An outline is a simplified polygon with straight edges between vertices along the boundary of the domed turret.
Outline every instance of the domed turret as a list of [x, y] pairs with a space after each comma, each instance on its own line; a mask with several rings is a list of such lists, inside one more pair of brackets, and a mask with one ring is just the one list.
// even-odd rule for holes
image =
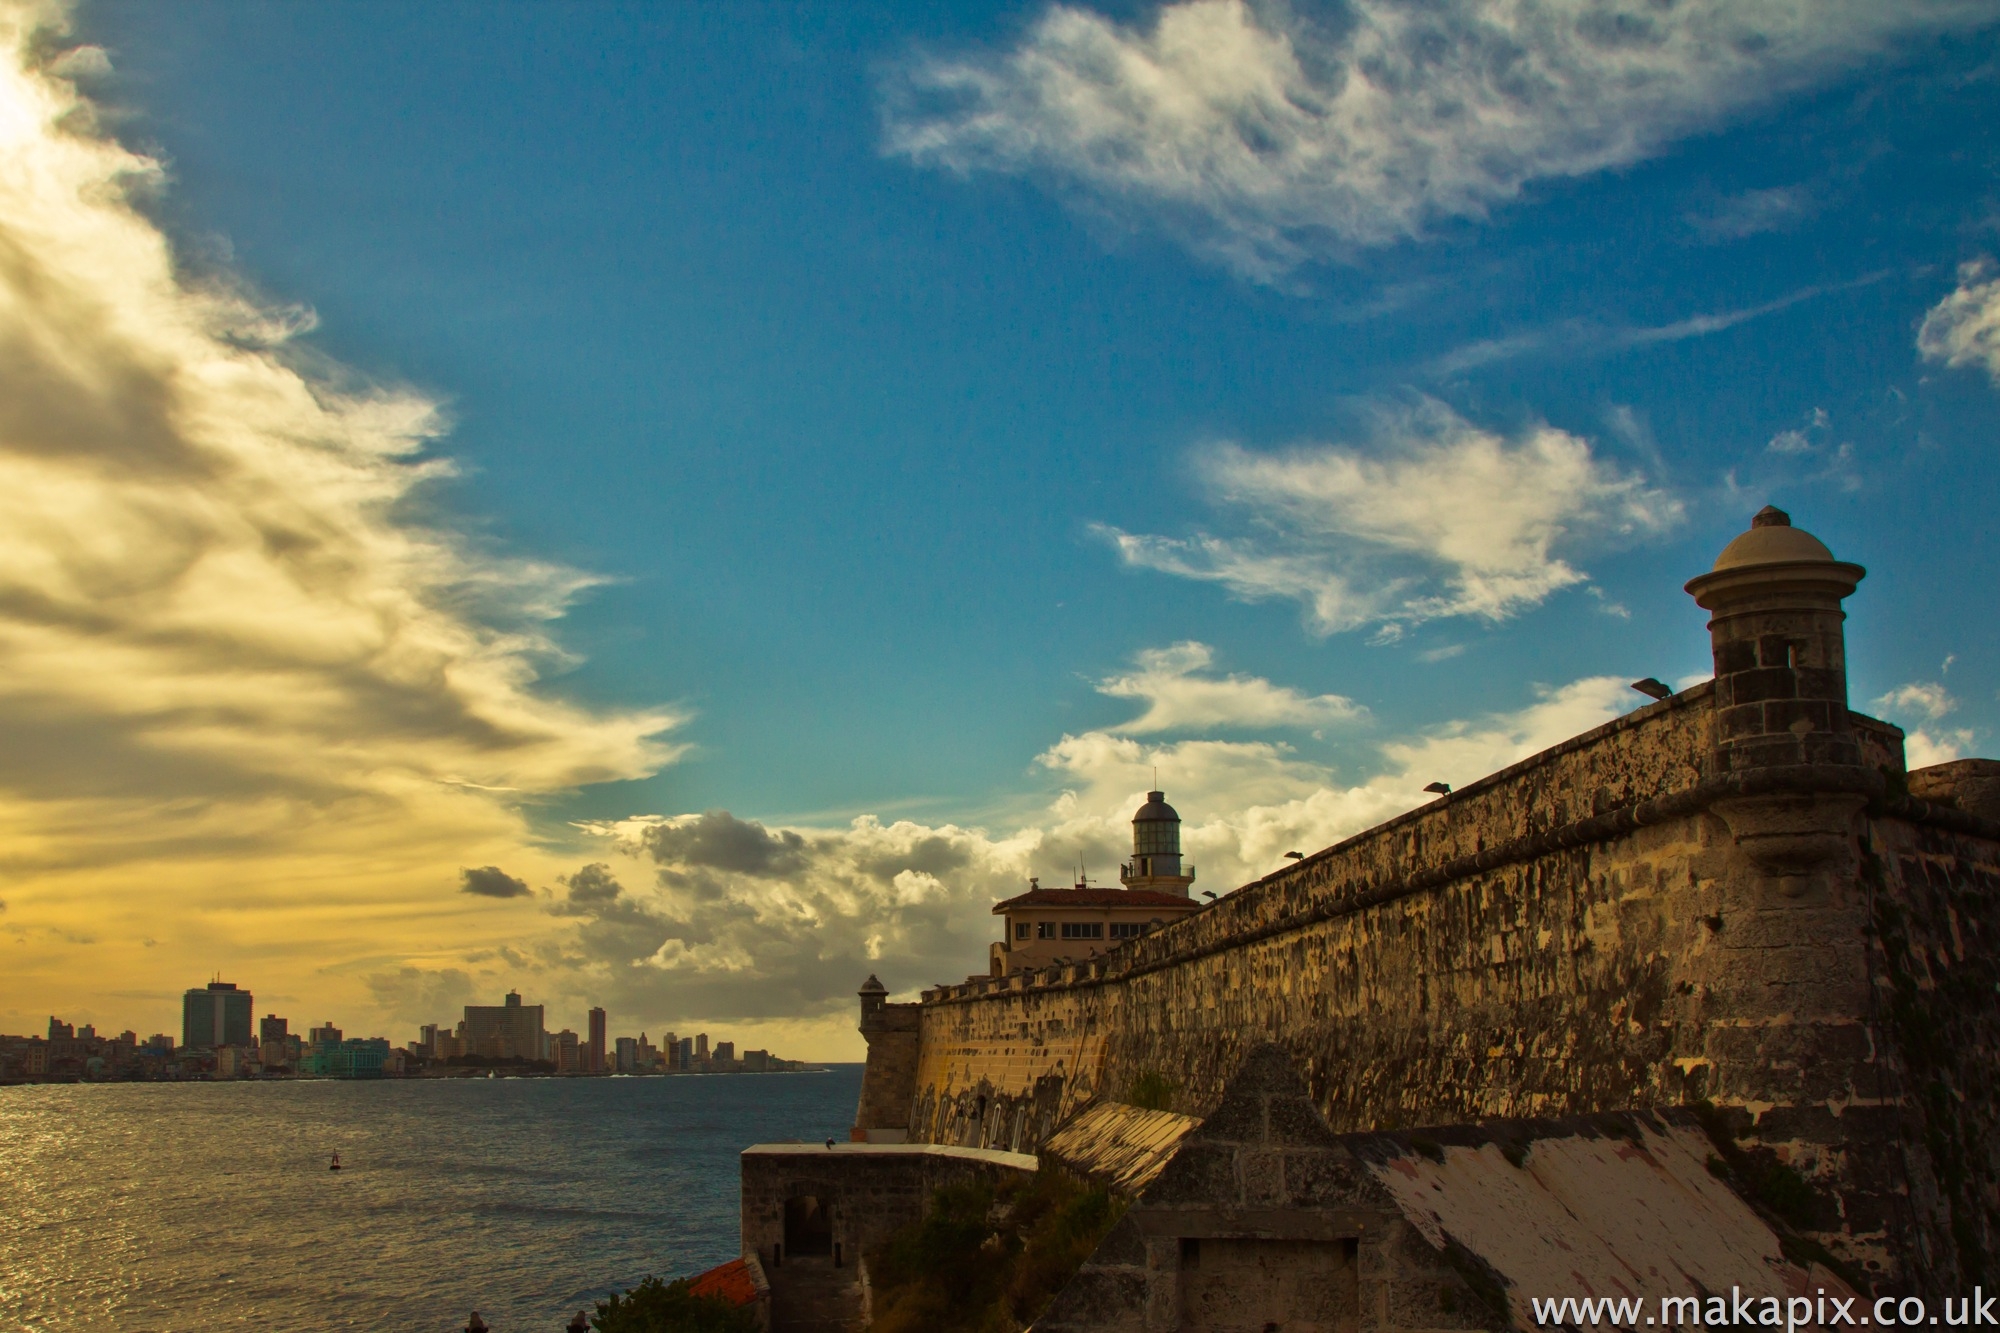
[[1847, 710], [1842, 603], [1866, 574], [1861, 566], [1837, 560], [1823, 542], [1792, 525], [1788, 513], [1768, 505], [1752, 519], [1752, 526], [1725, 546], [1710, 572], [1687, 582], [1686, 589], [1712, 616], [1710, 623], [1715, 672], [1717, 767], [1722, 772], [1806, 764], [1860, 764], [1860, 755]]
[[1147, 800], [1133, 816], [1134, 841], [1132, 860], [1121, 866], [1120, 882], [1128, 889], [1145, 889], [1187, 895], [1195, 873], [1192, 865], [1183, 865], [1180, 844], [1180, 816], [1164, 799], [1164, 793], [1158, 790], [1147, 792]]

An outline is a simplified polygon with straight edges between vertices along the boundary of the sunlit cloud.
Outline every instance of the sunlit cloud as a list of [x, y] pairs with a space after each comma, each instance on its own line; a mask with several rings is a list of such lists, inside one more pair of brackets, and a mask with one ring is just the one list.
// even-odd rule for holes
[[[63, 48], [64, 8], [15, 2], [0, 7], [0, 730], [0, 860], [20, 930], [91, 920], [96, 954], [51, 950], [12, 969], [22, 995], [66, 977], [139, 967], [165, 991], [241, 958], [282, 969], [292, 957], [347, 969], [392, 933], [420, 949], [431, 934], [507, 929], [491, 878], [457, 879], [464, 865], [546, 865], [520, 805], [545, 794], [653, 773], [677, 753], [661, 736], [682, 719], [673, 709], [608, 709], [561, 699], [543, 680], [571, 663], [548, 628], [598, 578], [486, 549], [455, 532], [436, 491], [453, 466], [432, 450], [448, 424], [438, 401], [409, 387], [366, 383], [296, 341], [314, 322], [311, 311], [257, 300], [218, 272], [195, 277], [134, 198], [164, 187], [161, 165], [106, 136], [74, 80], [110, 72], [96, 47]], [[139, 939], [172, 945], [138, 963]]]
[[1312, 727], [1351, 720], [1366, 712], [1349, 698], [1331, 694], [1312, 696], [1255, 676], [1209, 674], [1216, 654], [1209, 645], [1187, 640], [1166, 648], [1145, 650], [1137, 655], [1134, 670], [1097, 681], [1096, 690], [1106, 696], [1144, 701], [1146, 709], [1140, 716], [1109, 729], [1119, 733], [1136, 734], [1221, 728], [1266, 729], [1281, 727]]
[[1996, 385], [2000, 385], [2000, 276], [1989, 259], [1982, 258], [1959, 266], [1957, 288], [1928, 312], [1918, 332], [1918, 347], [1923, 357], [1956, 368], [1983, 368]]
[[1586, 440], [1550, 426], [1531, 427], [1511, 440], [1473, 425], [1438, 403], [1426, 402], [1409, 411], [1380, 413], [1368, 449], [1329, 445], [1264, 454], [1225, 444], [1205, 452], [1198, 466], [1209, 493], [1247, 517], [1260, 535], [1236, 538], [1200, 534], [1183, 538], [1100, 529], [1129, 565], [1219, 584], [1242, 599], [1299, 601], [1314, 632], [1327, 635], [1372, 624], [1391, 638], [1408, 626], [1446, 617], [1509, 618], [1588, 578], [1562, 552], [1591, 542], [1643, 539], [1672, 529], [1682, 518], [1682, 504], [1670, 494], [1597, 458]]
[[1908, 769], [1916, 769], [1960, 758], [1976, 743], [1975, 732], [1967, 728], [1947, 728], [1937, 725], [1958, 708], [1958, 702], [1940, 682], [1910, 682], [1889, 691], [1872, 701], [1872, 707], [1888, 720], [1919, 723], [1906, 732], [1905, 758]]
[[[906, 62], [885, 85], [885, 151], [960, 174], [983, 170], [1042, 175], [1097, 207], [1157, 223], [1197, 252], [1254, 279], [1274, 281], [1305, 260], [1420, 237], [1442, 219], [1483, 218], [1539, 181], [1586, 175], [1646, 159], [1681, 137], [1716, 125], [1880, 55], [1910, 35], [1992, 21], [1991, 7], [1968, 0], [1924, 0], [1899, 6], [1852, 0], [1804, 6], [1785, 0], [1705, 0], [1668, 6], [1641, 0], [1485, 0], [1439, 5], [1403, 0], [1352, 0], [1346, 5], [1253, 5], [1243, 0], [1181, 0], [1129, 25], [1074, 5], [1051, 5], [1010, 48], [985, 54], [926, 54]], [[1794, 201], [1777, 193], [1741, 201], [1723, 228], [1767, 230]]]

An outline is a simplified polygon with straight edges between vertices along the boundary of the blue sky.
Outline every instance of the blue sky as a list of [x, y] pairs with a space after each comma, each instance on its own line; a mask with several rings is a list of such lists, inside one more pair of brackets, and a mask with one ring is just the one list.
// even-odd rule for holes
[[[313, 385], [392, 389], [443, 414], [423, 453], [456, 464], [380, 521], [450, 533], [469, 569], [567, 569], [595, 576], [522, 656], [521, 691], [599, 720], [666, 710], [649, 750], [538, 778], [462, 782], [519, 792], [458, 858], [515, 876], [519, 902], [460, 896], [445, 835], [340, 929], [437, 899], [422, 948], [356, 950], [305, 996], [376, 1006], [395, 1022], [500, 981], [616, 997], [628, 1012], [776, 1023], [744, 995], [785, 969], [826, 977], [789, 993], [793, 1010], [844, 1005], [854, 967], [914, 956], [898, 989], [980, 966], [984, 901], [1019, 874], [1111, 867], [1125, 805], [1155, 761], [1225, 890], [1295, 840], [1329, 840], [1419, 799], [1422, 777], [1460, 781], [1631, 705], [1619, 682], [1706, 672], [1702, 615], [1679, 589], [1767, 501], [1871, 571], [1849, 610], [1853, 700], [1923, 733], [1926, 757], [1992, 752], [2000, 687], [1991, 577], [2000, 419], [2000, 256], [2000, 10], [1990, 5], [1540, 3], [1259, 7], [1193, 0], [1162, 6], [83, 4], [56, 67], [94, 107], [94, 132], [160, 165], [130, 205], [173, 246], [181, 285], [224, 284], [298, 329], [263, 353]], [[781, 841], [851, 858], [855, 816], [907, 829], [892, 861], [824, 891]], [[840, 900], [849, 944], [764, 958], [776, 883], [815, 932]], [[622, 925], [573, 883], [584, 863], [614, 868]], [[218, 925], [201, 937], [216, 958], [254, 958], [270, 941]], [[746, 960], [712, 989], [676, 958], [735, 950]], [[470, 600], [428, 599], [474, 629], [524, 614]], [[920, 892], [924, 839], [971, 839]], [[15, 931], [70, 889], [9, 893]], [[535, 950], [465, 937], [575, 930]], [[701, 852], [704, 827], [750, 859]]]

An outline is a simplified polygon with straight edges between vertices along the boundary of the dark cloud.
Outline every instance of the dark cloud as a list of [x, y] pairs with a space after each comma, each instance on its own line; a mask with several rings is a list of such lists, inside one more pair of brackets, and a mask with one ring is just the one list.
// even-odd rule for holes
[[590, 975], [590, 993], [625, 1012], [678, 1013], [713, 1019], [806, 1018], [851, 1006], [856, 986], [873, 971], [897, 988], [960, 977], [985, 956], [992, 902], [1021, 888], [1028, 845], [1000, 845], [978, 831], [863, 820], [844, 830], [783, 830], [713, 811], [651, 825], [625, 845], [658, 865], [654, 883], [620, 886], [603, 863], [589, 864], [562, 878], [570, 892], [549, 905], [549, 913], [574, 920], [574, 932], [545, 960], [552, 969]]
[[738, 819], [727, 811], [709, 811], [690, 821], [656, 825], [646, 831], [643, 839], [645, 847], [660, 864], [708, 868], [763, 877], [776, 877], [797, 873], [806, 861], [806, 842], [799, 834], [784, 829], [772, 834], [760, 823]]
[[592, 863], [583, 867], [572, 875], [559, 877], [557, 881], [567, 886], [569, 903], [575, 905], [610, 902], [621, 894], [622, 887], [605, 863]]
[[526, 882], [507, 874], [495, 865], [476, 868], [462, 868], [461, 873], [461, 892], [496, 898], [509, 898], [527, 896], [532, 892]]

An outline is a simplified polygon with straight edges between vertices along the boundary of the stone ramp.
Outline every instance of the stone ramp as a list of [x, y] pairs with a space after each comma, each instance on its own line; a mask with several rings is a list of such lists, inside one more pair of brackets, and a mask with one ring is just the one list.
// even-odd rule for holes
[[786, 1259], [780, 1268], [769, 1273], [772, 1302], [771, 1333], [857, 1333], [866, 1326], [866, 1314], [858, 1267], [850, 1265], [835, 1268], [830, 1258], [819, 1256]]
[[1125, 1197], [1137, 1196], [1166, 1167], [1185, 1136], [1202, 1123], [1199, 1119], [1166, 1111], [1150, 1110], [1112, 1101], [1102, 1101], [1088, 1107], [1050, 1137], [1041, 1154], [1075, 1174]]

